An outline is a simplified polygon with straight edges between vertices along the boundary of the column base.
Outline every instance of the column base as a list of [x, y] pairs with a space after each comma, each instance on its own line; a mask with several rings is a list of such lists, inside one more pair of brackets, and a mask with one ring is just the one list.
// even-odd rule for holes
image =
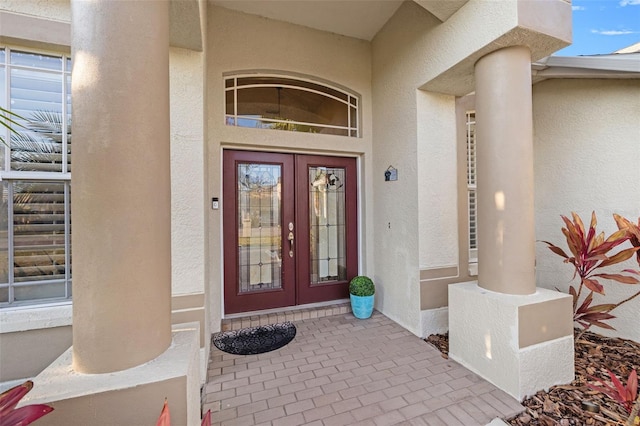
[[45, 403], [54, 407], [54, 411], [39, 420], [45, 425], [59, 425], [84, 424], [88, 425], [141, 424], [151, 425], [156, 423], [162, 409], [165, 398], [168, 399], [172, 423], [178, 425], [200, 425], [200, 372], [199, 323], [174, 325], [172, 335], [172, 344], [163, 354], [145, 364], [121, 371], [103, 374], [83, 374], [73, 371], [71, 347], [34, 379], [34, 388], [19, 405]]
[[439, 308], [423, 310], [420, 312], [421, 328], [421, 332], [420, 337], [425, 338], [433, 334], [445, 334], [448, 330], [448, 307], [441, 307]]
[[572, 306], [572, 299], [569, 295], [541, 288], [531, 295], [511, 295], [493, 292], [480, 287], [474, 282], [449, 285], [449, 356], [453, 359], [519, 400], [538, 391], [557, 384], [568, 383], [574, 379], [574, 356]]

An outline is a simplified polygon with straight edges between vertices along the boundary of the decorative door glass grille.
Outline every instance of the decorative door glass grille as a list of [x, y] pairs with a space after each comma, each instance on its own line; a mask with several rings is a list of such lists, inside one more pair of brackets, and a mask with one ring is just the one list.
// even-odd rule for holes
[[309, 185], [310, 263], [310, 277], [311, 285], [320, 285], [329, 282], [347, 280], [346, 258], [345, 211], [345, 169], [341, 168], [315, 167], [308, 167]]
[[238, 245], [238, 263], [239, 293], [247, 293], [251, 292], [278, 289], [282, 287], [282, 279], [281, 268], [282, 264], [281, 209], [281, 187], [282, 165], [241, 163], [237, 165]]

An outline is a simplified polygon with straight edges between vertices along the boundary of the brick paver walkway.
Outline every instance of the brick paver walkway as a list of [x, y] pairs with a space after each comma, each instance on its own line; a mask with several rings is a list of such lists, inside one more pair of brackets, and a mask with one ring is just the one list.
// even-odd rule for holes
[[369, 320], [358, 320], [351, 313], [296, 321], [297, 335], [292, 342], [280, 350], [258, 355], [237, 356], [224, 353], [212, 346], [207, 382], [204, 392], [204, 410], [211, 409], [213, 424], [232, 425], [299, 425], [303, 424], [335, 426], [360, 424], [381, 426], [396, 424], [457, 426], [485, 425], [496, 417], [510, 416], [524, 409], [516, 400], [453, 361], [443, 358], [440, 352], [380, 313], [376, 312]]

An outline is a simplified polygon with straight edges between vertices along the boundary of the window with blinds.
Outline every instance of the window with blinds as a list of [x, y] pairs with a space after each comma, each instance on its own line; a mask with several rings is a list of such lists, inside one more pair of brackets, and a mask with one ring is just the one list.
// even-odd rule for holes
[[16, 121], [22, 126], [13, 126], [14, 133], [1, 126], [2, 137], [7, 143], [0, 146], [0, 170], [2, 197], [0, 209], [0, 307], [71, 299], [71, 216], [70, 212], [71, 126], [71, 62], [69, 56], [48, 54], [0, 46], [0, 106], [20, 116]]
[[475, 112], [467, 112], [466, 117], [467, 176], [468, 215], [469, 235], [469, 262], [477, 262], [477, 228], [476, 205], [476, 161], [475, 116]]

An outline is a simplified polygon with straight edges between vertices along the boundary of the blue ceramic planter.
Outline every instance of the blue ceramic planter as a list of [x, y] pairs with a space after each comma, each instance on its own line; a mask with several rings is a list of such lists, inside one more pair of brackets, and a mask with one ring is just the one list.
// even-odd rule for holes
[[374, 306], [374, 295], [368, 296], [356, 296], [351, 294], [350, 296], [352, 311], [355, 317], [361, 319], [365, 319], [369, 318], [372, 314]]

